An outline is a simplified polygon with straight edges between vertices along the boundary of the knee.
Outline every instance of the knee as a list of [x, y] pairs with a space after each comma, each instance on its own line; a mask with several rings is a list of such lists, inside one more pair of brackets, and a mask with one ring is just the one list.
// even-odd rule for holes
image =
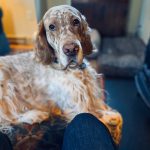
[[75, 121], [82, 121], [82, 122], [86, 120], [86, 121], [97, 120], [97, 118], [93, 115], [89, 113], [81, 113], [77, 115], [76, 115], [74, 119], [72, 120]]
[[106, 126], [99, 120], [93, 115], [89, 113], [82, 113], [80, 114], [79, 114], [76, 116], [75, 117], [72, 121], [70, 125], [79, 126], [83, 126], [81, 127], [85, 126], [92, 127], [105, 128], [106, 130]]

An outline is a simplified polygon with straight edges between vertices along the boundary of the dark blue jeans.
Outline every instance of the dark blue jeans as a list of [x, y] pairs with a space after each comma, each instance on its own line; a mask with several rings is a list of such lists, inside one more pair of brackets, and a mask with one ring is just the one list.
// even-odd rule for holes
[[68, 126], [65, 132], [64, 137], [63, 145], [62, 150], [116, 150], [117, 148], [108, 130], [103, 123], [98, 120], [97, 118], [92, 115], [87, 113], [83, 113], [76, 116], [73, 120]]
[[0, 150], [12, 150], [13, 149], [10, 141], [8, 137], [4, 134], [0, 133]]

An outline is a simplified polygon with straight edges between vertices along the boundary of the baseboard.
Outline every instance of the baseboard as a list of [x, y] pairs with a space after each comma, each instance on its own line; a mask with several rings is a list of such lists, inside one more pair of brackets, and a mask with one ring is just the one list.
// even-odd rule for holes
[[9, 36], [7, 37], [11, 45], [12, 44], [32, 44], [33, 43], [33, 39], [25, 37], [17, 37]]

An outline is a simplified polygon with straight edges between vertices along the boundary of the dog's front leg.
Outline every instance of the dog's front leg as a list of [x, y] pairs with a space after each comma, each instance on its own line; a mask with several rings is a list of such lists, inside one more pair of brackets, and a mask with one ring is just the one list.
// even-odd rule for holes
[[29, 111], [24, 113], [20, 115], [19, 116], [17, 120], [15, 121], [18, 123], [29, 123], [27, 124], [39, 123], [43, 121], [44, 120], [48, 119], [49, 115], [49, 113], [48, 112], [44, 112], [37, 110], [31, 110]]

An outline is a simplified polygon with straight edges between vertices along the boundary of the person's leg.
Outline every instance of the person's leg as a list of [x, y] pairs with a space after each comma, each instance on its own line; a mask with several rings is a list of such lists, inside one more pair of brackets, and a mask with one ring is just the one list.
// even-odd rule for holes
[[6, 137], [8, 136], [0, 132], [0, 150], [13, 150], [12, 145], [8, 137]]
[[103, 123], [98, 120], [97, 118], [92, 115], [87, 113], [83, 113], [76, 116], [66, 129], [64, 136], [63, 147], [62, 145], [62, 150], [115, 150], [116, 148], [116, 146], [108, 130]]

